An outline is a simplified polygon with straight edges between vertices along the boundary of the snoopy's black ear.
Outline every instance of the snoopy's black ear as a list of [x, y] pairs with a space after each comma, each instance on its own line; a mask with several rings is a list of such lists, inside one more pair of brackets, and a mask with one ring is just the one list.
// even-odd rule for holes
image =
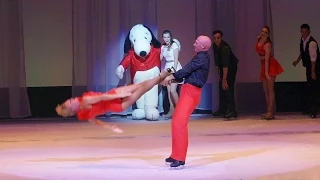
[[143, 26], [148, 29], [152, 37], [152, 38], [151, 42], [154, 48], [161, 48], [161, 44], [154, 35], [150, 28], [145, 25]]
[[153, 34], [154, 33], [151, 33], [152, 37], [152, 41], [151, 42], [154, 48], [161, 48], [161, 43], [157, 40]]
[[130, 32], [129, 32], [125, 40], [124, 45], [124, 54], [127, 54], [131, 48], [132, 47], [131, 42], [129, 38], [130, 34]]

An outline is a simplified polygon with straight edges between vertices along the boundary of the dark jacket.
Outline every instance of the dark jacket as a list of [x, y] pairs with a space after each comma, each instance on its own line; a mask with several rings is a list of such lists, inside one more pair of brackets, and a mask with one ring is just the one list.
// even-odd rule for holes
[[219, 67], [219, 68], [226, 67], [233, 67], [238, 65], [236, 64], [240, 61], [238, 59], [233, 53], [230, 46], [224, 41], [223, 40], [219, 46], [219, 48], [214, 42], [212, 46], [214, 53], [215, 65]]

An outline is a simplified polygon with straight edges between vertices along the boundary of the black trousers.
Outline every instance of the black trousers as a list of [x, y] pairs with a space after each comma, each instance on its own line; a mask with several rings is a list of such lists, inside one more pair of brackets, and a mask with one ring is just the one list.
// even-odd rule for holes
[[320, 75], [318, 72], [317, 77], [316, 81], [311, 78], [311, 72], [307, 69], [306, 73], [307, 79], [306, 85], [307, 91], [306, 91], [307, 93], [305, 97], [306, 97], [307, 105], [307, 112], [311, 114], [317, 114], [318, 111], [320, 106]]
[[233, 66], [228, 68], [227, 82], [229, 87], [228, 88], [227, 90], [223, 90], [222, 85], [223, 72], [223, 68], [219, 68], [220, 70], [220, 77], [221, 81], [219, 83], [219, 111], [222, 113], [232, 112], [236, 112], [236, 108], [235, 97], [234, 95], [235, 91], [234, 89], [236, 76], [237, 70], [237, 66]]

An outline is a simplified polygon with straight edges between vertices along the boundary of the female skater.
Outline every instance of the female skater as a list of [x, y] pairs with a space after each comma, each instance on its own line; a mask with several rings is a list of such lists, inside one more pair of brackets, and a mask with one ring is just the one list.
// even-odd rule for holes
[[261, 62], [261, 67], [260, 80], [262, 81], [267, 105], [267, 113], [263, 114], [260, 118], [268, 120], [274, 119], [275, 111], [275, 98], [274, 85], [277, 74], [278, 75], [285, 71], [275, 58], [271, 55], [272, 43], [270, 37], [270, 29], [268, 26], [264, 26], [261, 30], [260, 36], [258, 37], [258, 41], [256, 45], [256, 52], [259, 54]]
[[96, 118], [96, 116], [104, 114], [108, 111], [117, 112], [121, 112], [126, 109], [134, 103], [146, 92], [150, 90], [153, 86], [161, 82], [174, 71], [176, 70], [168, 68], [167, 70], [160, 73], [158, 77], [145, 81], [141, 83], [127, 86], [119, 87], [111, 90], [105, 93], [96, 92], [92, 92], [84, 93], [82, 97], [78, 97], [69, 99], [60, 105], [57, 106], [56, 109], [57, 114], [61, 116], [66, 117], [72, 116], [76, 114], [79, 120], [87, 120], [91, 123], [96, 124], [103, 127], [108, 128], [117, 133], [122, 133], [121, 129], [115, 126], [110, 126], [102, 121]]
[[[163, 35], [164, 44], [162, 45], [161, 50], [160, 58], [161, 60], [164, 58], [166, 62], [165, 67], [165, 69], [172, 67], [174, 67], [177, 71], [181, 69], [182, 69], [182, 67], [179, 61], [178, 62], [179, 52], [181, 47], [179, 41], [176, 39], [172, 39], [172, 34], [169, 30], [165, 30], [162, 35]], [[168, 113], [166, 115], [167, 118], [171, 118], [174, 111], [174, 108], [178, 101], [178, 96], [177, 89], [178, 83], [173, 83], [167, 86], [167, 87], [169, 103], [170, 103], [170, 109]]]

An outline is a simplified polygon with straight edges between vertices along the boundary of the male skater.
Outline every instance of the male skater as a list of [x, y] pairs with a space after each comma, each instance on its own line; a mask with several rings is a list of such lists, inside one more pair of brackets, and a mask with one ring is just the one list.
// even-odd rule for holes
[[196, 40], [194, 44], [194, 48], [197, 53], [187, 65], [182, 69], [166, 77], [162, 84], [165, 86], [169, 84], [173, 81], [178, 82], [182, 82], [184, 77], [185, 79], [184, 83], [181, 88], [180, 95], [176, 108], [173, 114], [171, 125], [172, 133], [172, 152], [169, 158], [165, 159], [166, 163], [170, 163], [170, 167], [177, 168], [183, 167], [185, 163], [188, 145], [188, 121], [190, 116], [200, 102], [202, 88], [205, 84], [208, 78], [210, 63], [210, 57], [207, 51], [211, 45], [211, 41], [209, 37], [205, 36], [199, 36]]
[[230, 120], [231, 117], [237, 118], [238, 114], [237, 113], [234, 94], [234, 86], [236, 77], [238, 60], [236, 56], [233, 53], [230, 46], [223, 40], [223, 32], [219, 30], [215, 30], [212, 34], [214, 41], [214, 43], [212, 47], [214, 52], [215, 65], [216, 67], [219, 79], [219, 110], [215, 112], [211, 115], [216, 116], [224, 116], [225, 120]]
[[307, 104], [306, 111], [302, 114], [307, 114], [311, 116], [312, 118], [316, 118], [319, 104], [320, 90], [320, 81], [319, 77], [320, 73], [320, 57], [319, 48], [317, 42], [310, 34], [310, 26], [307, 24], [302, 24], [300, 27], [301, 34], [300, 47], [300, 53], [296, 61], [293, 62], [294, 67], [295, 66], [302, 60], [303, 65], [306, 69], [307, 88], [307, 92], [306, 96]]

